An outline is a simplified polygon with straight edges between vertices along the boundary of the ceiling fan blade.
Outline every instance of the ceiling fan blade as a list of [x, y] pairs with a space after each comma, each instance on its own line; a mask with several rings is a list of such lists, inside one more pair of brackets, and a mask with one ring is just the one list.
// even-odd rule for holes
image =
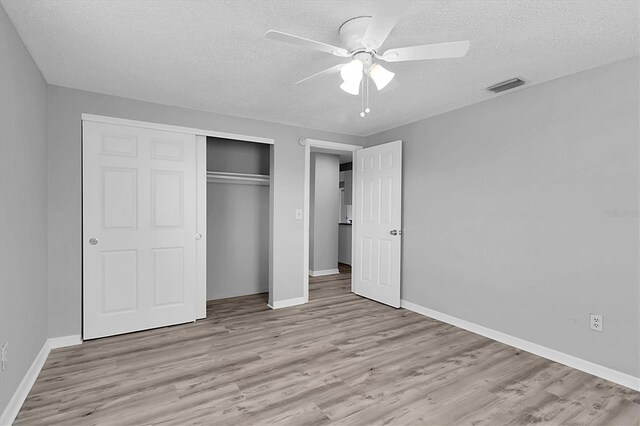
[[453, 42], [401, 48], [390, 49], [384, 52], [379, 58], [385, 61], [390, 62], [411, 61], [433, 59], [456, 58], [462, 57], [466, 55], [470, 45], [470, 41]]
[[289, 34], [273, 30], [269, 30], [264, 36], [269, 39], [305, 47], [316, 50], [321, 51], [340, 57], [348, 57], [349, 53], [346, 49], [334, 46], [324, 43]]
[[370, 23], [362, 39], [362, 45], [366, 48], [372, 50], [379, 49], [395, 26], [401, 16], [407, 7], [407, 1], [388, 1], [378, 1], [373, 3], [372, 18]]
[[345, 64], [338, 64], [334, 66], [314, 74], [310, 76], [296, 82], [293, 84], [299, 84], [315, 77], [317, 77], [325, 75], [329, 75], [333, 74], [338, 73]]

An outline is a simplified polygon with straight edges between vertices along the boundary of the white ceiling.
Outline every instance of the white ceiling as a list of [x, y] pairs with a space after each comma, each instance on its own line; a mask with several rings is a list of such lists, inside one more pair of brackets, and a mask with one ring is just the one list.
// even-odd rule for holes
[[519, 75], [536, 84], [639, 54], [639, 6], [636, 0], [581, 0], [413, 1], [381, 49], [430, 43], [471, 40], [469, 55], [460, 59], [384, 64], [396, 74], [396, 80], [381, 92], [371, 94], [371, 115], [360, 119], [360, 99], [339, 90], [340, 76], [322, 77], [294, 87], [293, 82], [340, 62], [339, 57], [263, 39], [269, 28], [339, 45], [338, 26], [349, 18], [370, 13], [371, 1], [324, 1], [274, 0], [253, 1], [145, 0], [0, 0], [47, 80], [52, 84], [141, 100], [363, 136], [494, 97], [485, 87]]

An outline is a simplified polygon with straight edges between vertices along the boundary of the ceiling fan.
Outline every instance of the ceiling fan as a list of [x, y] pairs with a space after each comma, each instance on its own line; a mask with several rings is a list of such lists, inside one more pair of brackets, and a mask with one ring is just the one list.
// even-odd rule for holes
[[[340, 72], [343, 81], [340, 87], [343, 91], [358, 96], [367, 76], [372, 80], [378, 90], [382, 90], [396, 75], [382, 66], [378, 61], [391, 62], [413, 61], [433, 59], [456, 58], [465, 56], [469, 48], [469, 41], [462, 41], [388, 49], [382, 53], [378, 51], [396, 24], [404, 9], [402, 2], [394, 1], [375, 2], [374, 16], [359, 16], [346, 21], [339, 28], [339, 34], [344, 48], [274, 30], [268, 31], [264, 36], [269, 39], [292, 44], [324, 52], [342, 58], [350, 58], [350, 62], [338, 64], [296, 82], [298, 84], [316, 77], [334, 74]], [[363, 117], [370, 111], [368, 107], [359, 114]]]

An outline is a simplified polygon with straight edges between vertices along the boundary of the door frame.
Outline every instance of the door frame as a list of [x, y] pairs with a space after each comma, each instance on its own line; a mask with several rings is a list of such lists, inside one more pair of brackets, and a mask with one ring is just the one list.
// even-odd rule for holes
[[[351, 152], [353, 156], [352, 162], [355, 158], [355, 152], [364, 148], [364, 146], [347, 144], [307, 138], [300, 138], [299, 143], [305, 147], [304, 174], [304, 193], [303, 216], [304, 229], [303, 264], [303, 299], [302, 303], [308, 303], [309, 299], [309, 261], [310, 221], [309, 217], [310, 201], [310, 182], [311, 148], [321, 148]], [[356, 170], [353, 166], [352, 175], [353, 188], [352, 193], [355, 194]], [[355, 196], [352, 200], [352, 208], [355, 212], [356, 204]], [[357, 225], [353, 222], [352, 227], [352, 235], [354, 234], [354, 230]], [[353, 269], [354, 258], [352, 254], [352, 267]], [[353, 290], [353, 280], [351, 284]]]
[[[251, 135], [246, 135], [194, 128], [133, 120], [121, 118], [81, 113], [81, 125], [86, 121], [127, 126], [172, 132], [191, 134], [195, 135], [196, 143], [196, 175], [205, 175], [205, 185], [198, 184], [200, 179], [196, 179], [196, 214], [202, 207], [206, 208], [206, 136], [226, 139], [274, 145], [270, 156], [274, 155], [275, 139]], [[206, 318], [206, 305], [207, 301], [206, 290], [206, 243], [207, 239], [206, 228], [206, 217], [200, 217], [196, 215], [196, 225], [198, 232], [204, 236], [196, 246], [196, 319]], [[272, 253], [274, 243], [272, 235], [274, 204], [270, 202], [269, 211], [270, 218], [269, 223], [269, 248]], [[81, 305], [82, 319], [84, 316], [84, 244], [81, 244], [82, 270], [82, 286]], [[84, 191], [84, 148], [85, 140], [81, 139], [82, 174], [81, 185], [81, 191]], [[82, 199], [81, 203], [82, 215], [81, 227], [82, 243], [84, 240], [84, 202]], [[273, 200], [274, 183], [274, 169], [271, 170], [270, 200]], [[269, 260], [269, 278], [273, 272], [273, 259]], [[84, 319], [81, 323], [82, 334], [84, 332]]]

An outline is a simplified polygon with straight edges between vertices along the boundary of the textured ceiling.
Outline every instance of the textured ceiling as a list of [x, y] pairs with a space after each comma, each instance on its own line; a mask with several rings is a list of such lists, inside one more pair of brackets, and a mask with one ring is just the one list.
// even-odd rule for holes
[[338, 45], [338, 26], [349, 18], [370, 13], [371, 1], [248, 1], [66, 0], [0, 0], [44, 75], [51, 84], [147, 101], [357, 135], [367, 135], [497, 96], [483, 89], [497, 82], [519, 76], [535, 84], [639, 54], [639, 1], [592, 0], [570, 1], [559, 0], [437, 1], [413, 1], [381, 50], [387, 48], [470, 39], [470, 52], [465, 58], [384, 65], [396, 73], [396, 80], [381, 92], [371, 91], [371, 115], [360, 119], [360, 99], [339, 90], [340, 75], [319, 78], [294, 87], [293, 82], [340, 62], [340, 58], [264, 39], [264, 32], [271, 28]]

